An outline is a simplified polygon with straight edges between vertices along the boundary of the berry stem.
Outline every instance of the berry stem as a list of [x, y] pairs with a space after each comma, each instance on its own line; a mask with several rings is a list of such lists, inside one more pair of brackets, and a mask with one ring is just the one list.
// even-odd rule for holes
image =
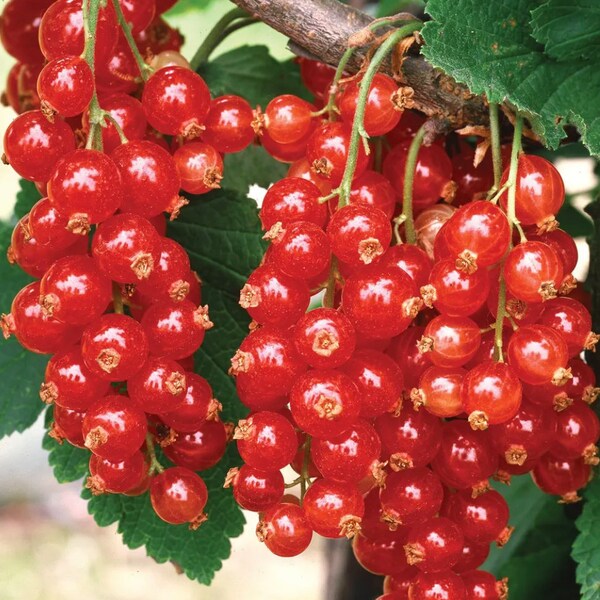
[[496, 320], [495, 324], [494, 345], [494, 359], [498, 362], [504, 362], [503, 349], [503, 331], [504, 321], [506, 314], [506, 287], [504, 277], [501, 268], [499, 276], [498, 303]]
[[304, 453], [303, 462], [301, 470], [301, 478], [300, 482], [301, 488], [301, 501], [303, 500], [310, 480], [309, 473], [309, 466], [312, 437], [309, 435], [307, 435], [304, 444]]
[[494, 182], [491, 193], [494, 193], [499, 187], [502, 174], [502, 162], [500, 138], [499, 115], [498, 104], [494, 103], [490, 103], [489, 106], [490, 127], [491, 141], [491, 147], [493, 168]]
[[115, 128], [119, 137], [121, 144], [127, 143], [128, 139], [120, 125], [114, 117], [107, 111], [103, 111], [105, 119], [111, 123]]
[[294, 487], [298, 485], [302, 481], [302, 477], [300, 476], [290, 482], [285, 484], [285, 489], [289, 489]]
[[352, 181], [354, 176], [358, 156], [359, 144], [367, 143], [368, 136], [364, 128], [364, 115], [372, 81], [380, 66], [387, 55], [400, 40], [420, 29], [423, 23], [416, 20], [397, 29], [381, 44], [373, 56], [359, 84], [360, 90], [357, 102], [357, 106], [352, 127], [349, 152], [343, 177], [339, 190], [339, 209], [349, 202]]
[[213, 27], [197, 50], [190, 62], [192, 69], [196, 71], [205, 64], [212, 53], [225, 38], [239, 27], [234, 28], [230, 27], [232, 23], [238, 19], [244, 19], [246, 26], [257, 21], [250, 17], [247, 12], [239, 8], [235, 8], [225, 14]]
[[138, 66], [143, 80], [145, 81], [153, 74], [154, 70], [145, 62], [138, 49], [132, 34], [130, 25], [126, 21], [119, 3], [119, 0], [112, 0], [118, 22], [122, 30]]
[[327, 113], [330, 121], [334, 120], [337, 112], [336, 103], [336, 97], [337, 95], [339, 82], [342, 77], [345, 68], [354, 51], [355, 47], [348, 47], [343, 54], [337, 67], [332, 82], [330, 86], [327, 104], [319, 111], [313, 114], [313, 116], [320, 116], [323, 114]]
[[146, 436], [146, 445], [150, 461], [149, 470], [149, 475], [153, 475], [159, 473], [161, 473], [165, 470], [158, 460], [156, 454], [153, 435], [149, 432]]
[[118, 314], [124, 314], [124, 304], [121, 290], [119, 284], [113, 281], [113, 304], [114, 312]]
[[415, 245], [416, 241], [416, 234], [414, 226], [413, 209], [413, 197], [414, 179], [418, 156], [426, 131], [425, 124], [419, 128], [410, 145], [406, 159], [403, 187], [403, 215], [405, 219], [405, 231], [406, 243]]

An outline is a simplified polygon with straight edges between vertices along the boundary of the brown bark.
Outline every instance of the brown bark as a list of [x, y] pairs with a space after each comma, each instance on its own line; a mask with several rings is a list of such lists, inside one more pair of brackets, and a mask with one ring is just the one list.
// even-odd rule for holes
[[[236, 4], [278, 31], [290, 38], [290, 49], [297, 54], [315, 58], [331, 65], [337, 65], [347, 45], [348, 38], [371, 22], [371, 17], [337, 0], [231, 0]], [[488, 110], [482, 98], [471, 94], [465, 86], [459, 84], [430, 65], [420, 56], [408, 56], [403, 65], [402, 72], [404, 84], [414, 89], [414, 107], [431, 117], [448, 121], [448, 128], [456, 129], [469, 124], [488, 124]], [[360, 67], [368, 48], [358, 48], [347, 68], [355, 73]], [[391, 74], [391, 64], [387, 63], [381, 69]]]

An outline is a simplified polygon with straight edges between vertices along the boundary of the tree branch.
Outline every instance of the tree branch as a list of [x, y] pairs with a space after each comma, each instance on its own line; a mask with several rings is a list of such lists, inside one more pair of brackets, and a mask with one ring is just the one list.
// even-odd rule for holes
[[[331, 65], [337, 65], [347, 45], [348, 38], [354, 33], [368, 25], [373, 20], [369, 16], [336, 0], [231, 0], [236, 4], [290, 39], [289, 47], [294, 53], [316, 59]], [[489, 118], [487, 106], [481, 97], [472, 95], [467, 88], [435, 69], [419, 56], [408, 56], [404, 62], [402, 72], [404, 84], [414, 89], [414, 107], [431, 117], [446, 121], [448, 129], [456, 129], [469, 124], [488, 124]], [[359, 70], [368, 48], [358, 48], [347, 66], [352, 73]], [[383, 65], [382, 70], [391, 74], [391, 62]]]

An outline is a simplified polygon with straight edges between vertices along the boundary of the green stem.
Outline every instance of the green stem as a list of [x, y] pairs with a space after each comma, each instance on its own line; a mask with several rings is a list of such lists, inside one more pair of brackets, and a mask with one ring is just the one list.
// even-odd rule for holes
[[[82, 9], [85, 42], [82, 56], [87, 63], [93, 75], [95, 74], [95, 50], [96, 34], [100, 4], [100, 0], [83, 0]], [[103, 112], [99, 104], [95, 88], [88, 108], [90, 129], [86, 143], [86, 148], [102, 150], [102, 138], [100, 129], [103, 118]]]
[[146, 436], [146, 444], [149, 460], [150, 458], [149, 473], [151, 475], [164, 472], [164, 468], [157, 459], [153, 436], [150, 432]]
[[373, 79], [385, 57], [399, 41], [422, 27], [422, 22], [414, 21], [403, 26], [392, 33], [380, 46], [375, 53], [359, 84], [360, 88], [357, 105], [352, 127], [349, 152], [343, 177], [339, 190], [339, 207], [345, 206], [349, 202], [352, 181], [356, 167], [359, 149], [359, 145], [369, 139], [364, 129], [364, 116], [367, 99]]
[[114, 117], [107, 111], [103, 111], [105, 119], [111, 123], [115, 128], [119, 137], [121, 144], [127, 143], [128, 139], [120, 125]]
[[312, 437], [309, 435], [307, 435], [304, 444], [304, 453], [303, 462], [301, 470], [301, 501], [303, 500], [307, 489], [307, 484], [310, 480], [309, 473], [309, 466]]
[[330, 86], [329, 92], [328, 101], [324, 108], [317, 112], [315, 116], [327, 113], [330, 120], [333, 120], [337, 111], [336, 106], [336, 100], [339, 82], [344, 72], [345, 68], [355, 49], [354, 47], [347, 47], [337, 66], [333, 80]]
[[498, 362], [504, 362], [503, 349], [503, 333], [504, 321], [506, 314], [506, 287], [501, 268], [499, 276], [498, 302], [495, 326], [494, 345], [494, 359]]
[[412, 141], [409, 148], [405, 163], [405, 169], [403, 185], [403, 214], [405, 218], [405, 231], [406, 243], [415, 245], [416, 241], [416, 234], [414, 226], [413, 209], [413, 197], [414, 179], [418, 156], [426, 131], [425, 124], [419, 128]]
[[240, 8], [235, 8], [225, 14], [214, 26], [208, 34], [194, 55], [190, 63], [193, 70], [197, 71], [200, 67], [206, 63], [210, 55], [224, 38], [224, 32], [233, 21], [243, 18], [248, 18], [248, 13]]
[[497, 190], [500, 184], [502, 173], [502, 162], [500, 138], [499, 115], [498, 104], [494, 103], [490, 103], [489, 106], [490, 130], [490, 136], [492, 157], [494, 180], [493, 191]]
[[153, 74], [154, 70], [145, 62], [138, 49], [132, 34], [130, 26], [126, 21], [119, 3], [119, 0], [112, 0], [118, 22], [124, 34], [141, 74], [143, 80], [145, 81]]

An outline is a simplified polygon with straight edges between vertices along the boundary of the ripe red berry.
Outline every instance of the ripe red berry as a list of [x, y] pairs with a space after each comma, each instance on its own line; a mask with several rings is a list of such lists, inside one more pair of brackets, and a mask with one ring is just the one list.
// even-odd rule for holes
[[223, 161], [218, 151], [213, 147], [206, 143], [194, 141], [183, 145], [174, 152], [173, 157], [181, 183], [182, 189], [191, 194], [203, 194], [220, 187], [220, 182], [223, 176]]
[[[541, 231], [554, 228], [557, 224], [555, 217], [564, 202], [565, 194], [563, 181], [557, 169], [547, 160], [541, 157], [522, 153], [519, 157], [517, 170], [516, 193], [516, 216], [519, 222], [525, 226], [536, 224]], [[508, 200], [506, 192], [500, 199], [502, 207], [506, 210]], [[508, 178], [508, 168], [503, 175], [502, 182], [506, 182]]]
[[294, 382], [300, 374], [306, 370], [306, 366], [298, 354], [291, 339], [291, 335], [284, 330], [268, 327], [260, 327], [246, 337], [232, 361], [231, 373], [236, 377], [236, 386], [241, 402], [253, 410], [275, 410], [284, 406], [287, 402], [286, 398]]
[[518, 245], [510, 251], [504, 264], [503, 274], [506, 282], [507, 290], [517, 298], [526, 302], [536, 303], [556, 297], [559, 288], [563, 278], [563, 266], [558, 256], [551, 246], [538, 241], [528, 241]]
[[93, 454], [90, 457], [89, 465], [90, 475], [86, 482], [86, 487], [90, 489], [94, 495], [105, 493], [125, 493], [137, 487], [147, 478], [148, 468], [148, 464], [144, 455], [141, 451], [137, 451], [131, 456], [121, 461], [113, 462], [99, 457]]
[[46, 0], [35, 0], [31, 2], [24, 3], [17, 0], [11, 0], [3, 6], [2, 17], [0, 21], [0, 39], [5, 50], [19, 61], [28, 64], [39, 64], [43, 59], [38, 42], [38, 32], [41, 18], [50, 3]]
[[420, 573], [411, 585], [409, 594], [411, 600], [431, 600], [439, 598], [446, 600], [466, 600], [466, 589], [461, 577], [450, 570], [433, 573]]
[[590, 466], [586, 464], [583, 458], [568, 459], [558, 458], [548, 453], [539, 459], [531, 473], [533, 480], [544, 493], [561, 496], [564, 502], [573, 502], [579, 500], [577, 491], [587, 485], [591, 475]]
[[559, 228], [539, 234], [526, 233], [529, 241], [538, 241], [544, 243], [553, 248], [560, 259], [563, 266], [564, 273], [570, 273], [575, 269], [578, 259], [578, 250], [574, 238], [564, 231]]
[[145, 415], [130, 399], [124, 396], [110, 395], [98, 400], [87, 409], [82, 428], [86, 447], [99, 457], [115, 462], [119, 462], [133, 455], [143, 444], [146, 436], [147, 428]]
[[115, 281], [122, 283], [133, 283], [147, 278], [160, 258], [160, 239], [155, 229], [148, 220], [133, 213], [121, 213], [105, 220], [98, 227], [92, 240], [92, 255], [101, 271]]
[[342, 293], [342, 310], [353, 324], [357, 332], [372, 338], [388, 338], [397, 335], [406, 329], [421, 307], [422, 301], [418, 298], [415, 284], [409, 276], [397, 270], [385, 269], [375, 265], [369, 268], [361, 269], [346, 280]]
[[[367, 170], [361, 175], [353, 180], [351, 190], [349, 204], [366, 206], [379, 209], [391, 220], [396, 207], [396, 194], [387, 178], [375, 171]], [[338, 198], [336, 197], [329, 201], [331, 212], [335, 212], [337, 208]]]
[[150, 357], [134, 375], [129, 377], [127, 382], [128, 392], [133, 401], [147, 413], [160, 414], [175, 410], [185, 403], [187, 384], [184, 370], [176, 361], [166, 358]]
[[405, 532], [401, 532], [396, 539], [371, 539], [360, 534], [354, 537], [352, 547], [354, 555], [359, 564], [366, 570], [377, 575], [402, 575], [410, 568], [403, 555], [403, 544]]
[[95, 81], [97, 90], [99, 94], [107, 94], [120, 92], [129, 94], [138, 90], [141, 76], [140, 71], [133, 54], [124, 36], [120, 36], [117, 41], [116, 45], [105, 62], [96, 62], [95, 67]]
[[525, 325], [514, 332], [510, 339], [507, 352], [509, 363], [517, 376], [525, 382], [534, 385], [541, 385], [551, 381], [556, 385], [564, 384], [568, 376], [566, 369], [568, 358], [568, 347], [559, 331], [544, 325]]
[[[311, 165], [311, 169], [320, 176], [330, 181], [334, 186], [339, 185], [342, 179], [348, 157], [350, 146], [350, 128], [339, 122], [328, 122], [320, 125], [312, 134], [308, 140], [306, 151], [306, 156]], [[358, 177], [366, 170], [368, 163], [368, 158], [362, 145], [359, 144], [355, 171], [354, 176]]]
[[60, 442], [65, 439], [72, 445], [81, 448], [85, 448], [82, 432], [82, 426], [85, 413], [61, 407], [57, 403], [53, 408], [52, 415], [54, 420], [50, 430], [49, 435]]
[[175, 525], [189, 523], [190, 529], [196, 529], [207, 519], [203, 512], [208, 498], [208, 493], [206, 485], [200, 476], [190, 470], [183, 467], [170, 467], [152, 478], [150, 486], [150, 499], [155, 512], [162, 520]]
[[39, 109], [40, 105], [40, 101], [37, 92], [37, 79], [42, 68], [42, 64], [31, 65], [23, 64], [18, 62], [13, 65], [8, 74], [5, 91], [7, 103], [19, 114], [23, 113], [30, 110]]
[[178, 193], [181, 186], [179, 177], [173, 160], [169, 153], [156, 144], [143, 140], [135, 140], [119, 146], [112, 152], [111, 157], [116, 164], [121, 177], [124, 194], [122, 206], [123, 211], [137, 214], [147, 218], [153, 217], [162, 212], [170, 211], [178, 206]]
[[332, 308], [318, 308], [309, 312], [301, 318], [295, 327], [293, 338], [296, 349], [304, 361], [314, 368], [335, 368], [340, 366], [348, 360], [354, 351], [356, 344], [356, 336], [353, 326], [344, 314]]
[[338, 437], [326, 439], [315, 439], [311, 446], [311, 455], [317, 468], [324, 477], [334, 480], [356, 483], [369, 475], [373, 466], [378, 461], [381, 451], [381, 442], [373, 426], [364, 420], [359, 419], [350, 430]]
[[62, 258], [55, 262], [46, 272], [40, 283], [40, 302], [45, 312], [59, 321], [75, 325], [84, 325], [99, 318], [105, 310], [112, 298], [112, 285], [110, 280], [98, 270], [91, 257], [80, 255], [74, 255]]
[[212, 420], [216, 418], [218, 414], [220, 404], [214, 399], [212, 388], [206, 379], [195, 373], [186, 371], [186, 381], [187, 385], [186, 389], [185, 402], [178, 408], [165, 414], [161, 415], [161, 420], [168, 426], [180, 432], [191, 433], [196, 431], [208, 420]]
[[508, 588], [506, 579], [498, 581], [491, 573], [480, 570], [475, 570], [462, 574], [461, 576], [466, 589], [466, 600], [501, 600], [508, 597]]
[[391, 345], [387, 348], [386, 353], [392, 357], [399, 366], [403, 374], [404, 380], [404, 388], [408, 390], [419, 385], [419, 378], [431, 365], [426, 353], [419, 352], [417, 343], [422, 337], [424, 332], [424, 328], [419, 326], [414, 326], [409, 328], [398, 336], [393, 339]]
[[354, 425], [360, 411], [360, 399], [358, 389], [348, 376], [336, 370], [310, 370], [297, 378], [290, 392], [290, 406], [294, 420], [303, 431], [312, 436], [322, 439], [329, 439], [345, 433]]
[[411, 399], [416, 407], [424, 407], [428, 412], [437, 417], [446, 418], [459, 416], [463, 411], [460, 393], [462, 382], [466, 373], [465, 369], [457, 367], [443, 367], [431, 366], [421, 376], [419, 380], [419, 387], [411, 390]]
[[399, 526], [404, 525], [410, 526], [433, 517], [440, 510], [444, 496], [443, 486], [438, 476], [429, 469], [424, 467], [418, 467], [389, 473], [384, 488], [380, 490], [381, 510], [381, 520], [387, 524], [390, 530], [395, 531]]
[[409, 244], [397, 244], [389, 248], [383, 256], [381, 260], [381, 265], [393, 269], [400, 269], [409, 275], [419, 289], [428, 283], [429, 278], [433, 265], [431, 260], [423, 250], [417, 246]]
[[104, 396], [109, 391], [109, 382], [99, 377], [87, 368], [79, 348], [74, 348], [54, 354], [47, 365], [44, 380], [40, 388], [40, 398], [47, 403], [53, 402], [64, 408], [84, 413], [94, 401]]
[[218, 464], [226, 451], [227, 441], [227, 433], [222, 422], [217, 420], [210, 420], [203, 423], [196, 431], [185, 433], [177, 433], [176, 439], [164, 447], [165, 456], [175, 464], [197, 472], [209, 469]]
[[301, 57], [297, 59], [300, 66], [300, 72], [303, 83], [309, 91], [317, 97], [322, 98], [329, 92], [329, 88], [333, 80], [335, 73], [335, 69], [325, 63]]
[[552, 447], [552, 452], [557, 456], [571, 459], [583, 456], [586, 462], [593, 465], [598, 462], [597, 454], [599, 449], [595, 445], [600, 435], [600, 422], [594, 410], [583, 402], [577, 401], [556, 415], [557, 425], [555, 443]]
[[284, 327], [294, 324], [305, 313], [310, 301], [310, 292], [306, 282], [294, 279], [280, 272], [272, 266], [264, 265], [257, 268], [250, 276], [240, 293], [240, 305], [247, 310], [250, 316], [262, 325], [272, 325]]
[[470, 571], [479, 567], [485, 562], [490, 552], [490, 545], [481, 543], [473, 542], [469, 539], [465, 539], [461, 556], [458, 561], [453, 567], [453, 572], [461, 574]]
[[131, 28], [132, 34], [138, 34], [149, 26], [153, 21], [156, 9], [156, 3], [152, 0], [118, 0], [125, 20]]
[[96, 376], [109, 381], [123, 381], [129, 379], [138, 372], [146, 360], [149, 349], [146, 333], [140, 324], [131, 317], [121, 314], [106, 314], [89, 324], [82, 335], [81, 346], [81, 351], [87, 366]]
[[41, 198], [32, 208], [28, 217], [27, 222], [31, 236], [41, 245], [50, 245], [57, 249], [69, 248], [81, 241], [81, 237], [71, 232], [67, 228], [67, 219], [57, 211], [48, 198]]
[[432, 468], [446, 485], [459, 489], [473, 488], [478, 491], [487, 489], [487, 480], [495, 471], [498, 465], [498, 457], [493, 448], [487, 431], [473, 431], [466, 421], [456, 420], [443, 423], [442, 431], [442, 440], [439, 451], [432, 463]]
[[7, 159], [11, 166], [20, 176], [32, 181], [45, 182], [49, 180], [59, 159], [75, 149], [75, 138], [72, 130], [63, 120], [58, 118], [51, 122], [38, 110], [32, 110], [17, 117], [6, 129], [4, 136], [4, 150]]
[[[398, 86], [390, 76], [377, 73], [372, 80], [366, 102], [364, 117], [364, 126], [367, 133], [370, 137], [384, 135], [393, 129], [399, 123], [403, 111], [398, 107], [396, 98], [398, 91]], [[351, 126], [356, 111], [360, 87], [360, 79], [354, 79], [344, 86], [338, 100], [342, 120]]]
[[81, 334], [81, 328], [60, 322], [45, 313], [39, 301], [40, 295], [40, 285], [38, 281], [26, 286], [18, 292], [13, 300], [10, 314], [0, 317], [0, 325], [6, 338], [13, 334], [24, 348], [32, 352], [44, 354], [52, 354], [69, 347], [77, 342]]
[[352, 537], [360, 531], [360, 524], [364, 511], [364, 500], [355, 484], [337, 481], [330, 479], [317, 479], [309, 488], [304, 497], [303, 506], [309, 526], [318, 534], [329, 538]]
[[62, 116], [69, 117], [81, 114], [91, 101], [94, 90], [94, 83], [92, 71], [85, 60], [76, 56], [68, 56], [50, 61], [41, 71], [38, 80], [37, 88], [43, 112], [58, 113]]
[[474, 166], [474, 152], [470, 149], [461, 149], [460, 152], [451, 157], [453, 168], [453, 179], [457, 185], [456, 194], [454, 204], [459, 206], [485, 196], [494, 183], [493, 168], [493, 164], [489, 154], [476, 166]]
[[293, 503], [280, 502], [266, 511], [257, 526], [256, 533], [259, 541], [263, 542], [274, 555], [285, 557], [299, 556], [308, 546], [312, 538], [312, 530], [307, 521], [303, 508]]
[[404, 403], [398, 416], [391, 413], [387, 413], [380, 416], [375, 420], [375, 427], [380, 437], [383, 449], [382, 456], [389, 461], [390, 467], [394, 470], [425, 466], [435, 457], [440, 445], [442, 428], [440, 420], [424, 410], [416, 411], [409, 402]]
[[260, 212], [260, 219], [264, 230], [268, 230], [279, 221], [284, 228], [291, 223], [299, 221], [308, 221], [320, 227], [324, 226], [327, 219], [327, 206], [319, 202], [321, 192], [317, 186], [310, 181], [296, 177], [287, 177], [278, 181], [270, 187], [264, 197]]
[[232, 486], [234, 499], [243, 509], [258, 512], [264, 512], [279, 502], [282, 498], [285, 490], [283, 476], [279, 470], [263, 470], [254, 468], [247, 465], [243, 465], [239, 468], [230, 469], [225, 483], [226, 487]]
[[148, 122], [161, 133], [169, 135], [181, 135], [187, 137], [195, 137], [200, 133], [202, 124], [208, 113], [210, 102], [210, 92], [204, 80], [192, 70], [176, 66], [172, 66], [161, 69], [148, 79], [144, 87], [142, 101]]
[[88, 232], [90, 224], [95, 224], [106, 220], [121, 206], [123, 198], [119, 174], [115, 163], [103, 153], [94, 150], [80, 149], [68, 154], [57, 163], [53, 174], [48, 183], [48, 196], [59, 212], [69, 219], [68, 228], [76, 232]]
[[475, 356], [479, 348], [481, 340], [480, 328], [475, 322], [466, 317], [439, 315], [430, 321], [425, 328], [424, 336], [419, 342], [419, 349], [427, 354], [427, 356], [434, 365], [442, 367], [457, 367], [465, 365]]
[[201, 138], [221, 153], [232, 153], [241, 151], [251, 144], [254, 138], [254, 131], [252, 127], [252, 122], [254, 118], [252, 108], [245, 99], [235, 95], [224, 95], [211, 100], [209, 111], [204, 121], [205, 128]]
[[298, 97], [291, 94], [285, 94], [273, 98], [266, 107], [264, 115], [264, 120], [265, 128], [270, 138], [274, 141], [281, 144], [291, 144], [304, 138], [310, 132], [313, 118], [312, 115], [314, 108], [310, 103]]
[[364, 418], [373, 418], [393, 409], [401, 399], [403, 384], [403, 373], [393, 359], [382, 353], [375, 350], [365, 349], [359, 349], [352, 356], [340, 369], [353, 380], [359, 391], [361, 402], [360, 415]]
[[495, 541], [500, 545], [504, 545], [509, 539], [512, 529], [507, 527], [509, 516], [509, 507], [503, 496], [494, 490], [490, 490], [476, 498], [472, 498], [470, 491], [461, 491], [451, 495], [446, 500], [442, 509], [441, 514], [455, 522], [459, 527], [465, 537], [475, 542], [488, 544]]

